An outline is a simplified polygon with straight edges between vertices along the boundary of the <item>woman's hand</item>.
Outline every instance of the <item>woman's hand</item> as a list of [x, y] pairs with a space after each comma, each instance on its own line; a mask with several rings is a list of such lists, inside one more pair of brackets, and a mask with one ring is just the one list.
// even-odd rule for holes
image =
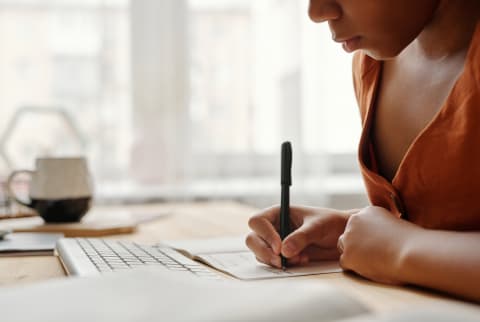
[[279, 233], [279, 216], [280, 208], [276, 206], [264, 210], [252, 217], [249, 221], [249, 226], [253, 231], [247, 236], [246, 243], [249, 248], [253, 251], [259, 261], [272, 266], [281, 268], [281, 261], [280, 254], [286, 257], [289, 265], [295, 265], [304, 264], [310, 261], [323, 260], [334, 260], [339, 258], [339, 252], [337, 248], [338, 237], [344, 232], [345, 226], [350, 215], [358, 210], [352, 211], [345, 211], [308, 207], [290, 207], [290, 226], [291, 232], [282, 243]]
[[391, 214], [388, 210], [378, 207], [367, 207], [350, 217], [346, 226], [344, 234], [338, 239], [338, 247], [342, 254], [340, 258], [341, 267], [347, 270], [351, 270], [369, 279], [379, 282], [391, 284], [402, 284], [399, 272], [402, 259], [402, 249], [411, 234], [420, 228], [413, 224], [397, 218]]

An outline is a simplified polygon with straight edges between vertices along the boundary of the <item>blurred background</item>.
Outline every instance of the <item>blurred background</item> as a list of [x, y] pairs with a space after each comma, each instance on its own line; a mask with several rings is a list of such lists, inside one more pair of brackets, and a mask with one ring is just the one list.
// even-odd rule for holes
[[316, 25], [307, 18], [308, 0], [0, 0], [0, 177], [3, 182], [14, 169], [33, 169], [35, 157], [87, 155], [95, 186], [96, 203], [125, 203], [221, 199], [236, 200], [260, 207], [279, 203], [280, 179], [280, 144], [290, 139], [294, 150], [292, 203], [343, 208], [366, 206], [366, 199], [356, 160], [356, 151], [360, 133], [360, 119], [354, 96], [351, 75], [351, 57], [332, 41], [327, 25]]

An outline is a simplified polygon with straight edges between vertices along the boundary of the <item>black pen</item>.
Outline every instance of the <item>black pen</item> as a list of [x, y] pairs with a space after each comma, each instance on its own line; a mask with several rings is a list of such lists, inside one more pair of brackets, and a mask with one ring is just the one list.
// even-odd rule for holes
[[[290, 142], [284, 142], [281, 147], [281, 194], [280, 217], [280, 236], [283, 241], [290, 232], [289, 229], [289, 210], [290, 206], [289, 189], [292, 184], [291, 174], [292, 162], [292, 148]], [[287, 265], [287, 261], [285, 257], [281, 254], [281, 266], [284, 271]]]

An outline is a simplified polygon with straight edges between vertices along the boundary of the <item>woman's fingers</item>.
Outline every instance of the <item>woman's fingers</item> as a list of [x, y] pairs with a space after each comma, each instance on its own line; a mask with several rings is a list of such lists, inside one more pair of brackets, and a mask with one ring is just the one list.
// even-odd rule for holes
[[306, 223], [290, 234], [282, 243], [281, 252], [286, 258], [292, 258], [300, 255], [307, 257], [308, 261], [323, 260], [333, 260], [338, 259], [340, 255], [338, 249], [334, 246], [332, 247], [327, 244], [323, 247], [318, 243], [319, 235], [323, 229], [321, 226], [308, 223]]
[[281, 263], [280, 256], [274, 253], [272, 249], [269, 244], [267, 244], [264, 240], [254, 233], [250, 233], [247, 237], [246, 242], [247, 247], [252, 250], [256, 257], [258, 261], [269, 265], [277, 267], [281, 267]]
[[311, 244], [315, 236], [314, 226], [307, 223], [305, 223], [286, 237], [281, 246], [281, 252], [285, 257], [290, 258], [300, 254], [303, 250]]
[[281, 240], [279, 235], [272, 223], [267, 216], [260, 215], [252, 217], [249, 221], [249, 226], [254, 232], [259, 237], [271, 248], [276, 255], [280, 255], [281, 245]]
[[280, 254], [286, 257], [288, 265], [294, 266], [306, 264], [310, 261], [333, 260], [338, 260], [340, 256], [341, 243], [337, 245], [338, 236], [344, 232], [346, 218], [343, 214], [333, 213], [328, 209], [326, 215], [319, 210], [315, 213], [313, 208], [311, 209], [296, 207], [291, 208], [290, 216], [292, 232], [282, 241], [278, 232], [279, 220], [279, 207], [275, 206], [262, 211], [249, 219], [249, 226], [253, 231], [247, 238], [247, 246], [253, 251], [260, 262], [277, 267], [281, 267], [281, 263]]
[[307, 264], [309, 261], [308, 256], [303, 254], [299, 254], [301, 255], [298, 255], [288, 259], [287, 262], [288, 266], [299, 266]]

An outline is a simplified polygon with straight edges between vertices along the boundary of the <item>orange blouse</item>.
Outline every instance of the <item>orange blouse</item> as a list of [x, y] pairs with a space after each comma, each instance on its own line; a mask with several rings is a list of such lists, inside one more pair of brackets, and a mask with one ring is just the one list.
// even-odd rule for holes
[[467, 56], [464, 69], [441, 109], [426, 127], [413, 141], [403, 159], [392, 182], [381, 176], [377, 170], [374, 150], [372, 144], [371, 131], [376, 106], [375, 101], [382, 70], [382, 63], [373, 59], [362, 53], [355, 54], [353, 65], [354, 83], [362, 120], [362, 133], [359, 145], [358, 155], [362, 174], [370, 201], [373, 205], [383, 207], [389, 210], [395, 215], [406, 219], [425, 228], [453, 230], [480, 230], [480, 22], [473, 36]]

